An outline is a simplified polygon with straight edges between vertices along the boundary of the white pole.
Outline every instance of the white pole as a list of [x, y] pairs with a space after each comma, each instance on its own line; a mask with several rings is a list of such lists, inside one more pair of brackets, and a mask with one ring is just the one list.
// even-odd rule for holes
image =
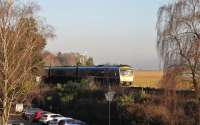
[[110, 125], [110, 100], [109, 102], [109, 125]]
[[[111, 122], [110, 122], [110, 104], [111, 104], [111, 101], [109, 100], [109, 125], [110, 125]], [[111, 86], [110, 86], [110, 83], [109, 80], [108, 81], [109, 82], [109, 91], [111, 91]], [[109, 79], [109, 78], [108, 78]]]

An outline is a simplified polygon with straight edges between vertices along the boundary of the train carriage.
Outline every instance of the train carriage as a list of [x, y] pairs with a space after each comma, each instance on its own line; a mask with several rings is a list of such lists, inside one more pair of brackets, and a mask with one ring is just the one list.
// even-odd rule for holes
[[46, 83], [67, 83], [67, 81], [78, 81], [82, 79], [92, 78], [96, 81], [100, 82], [101, 84], [105, 84], [109, 82], [109, 83], [118, 84], [121, 86], [132, 86], [133, 84], [134, 77], [133, 68], [129, 67], [131, 66], [119, 65], [121, 66], [62, 66], [46, 67], [43, 74], [43, 81]]

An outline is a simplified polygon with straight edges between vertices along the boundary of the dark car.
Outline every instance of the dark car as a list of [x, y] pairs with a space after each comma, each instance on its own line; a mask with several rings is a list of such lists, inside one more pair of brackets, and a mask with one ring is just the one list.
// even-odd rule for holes
[[23, 112], [23, 117], [27, 120], [29, 120], [33, 118], [36, 112], [40, 111], [44, 111], [42, 109], [38, 108], [26, 108]]

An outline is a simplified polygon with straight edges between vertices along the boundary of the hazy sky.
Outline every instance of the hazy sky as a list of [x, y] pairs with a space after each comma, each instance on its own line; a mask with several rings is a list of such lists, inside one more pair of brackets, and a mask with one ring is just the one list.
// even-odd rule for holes
[[77, 52], [84, 53], [90, 56], [92, 56], [97, 64], [106, 63], [108, 62], [118, 64], [128, 64], [134, 66], [135, 68], [152, 69], [159, 69], [159, 60], [157, 56], [156, 45], [156, 30], [155, 28], [158, 8], [165, 3], [167, 3], [167, 0], [38, 0], [38, 2], [42, 8], [40, 14], [41, 16], [46, 18], [46, 21], [50, 24], [55, 28], [55, 32], [57, 36], [55, 39], [48, 42], [46, 49], [51, 51], [55, 53], [59, 51], [64, 52]]

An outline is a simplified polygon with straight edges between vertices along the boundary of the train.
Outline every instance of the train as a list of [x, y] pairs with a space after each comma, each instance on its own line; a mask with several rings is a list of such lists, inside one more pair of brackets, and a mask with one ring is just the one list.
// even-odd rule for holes
[[112, 84], [116, 84], [121, 86], [124, 87], [128, 87], [133, 86], [134, 76], [134, 71], [132, 67], [127, 65], [108, 66], [104, 65], [99, 65], [97, 66], [49, 66], [44, 68], [44, 72], [42, 78], [42, 79], [44, 82], [45, 83], [66, 83], [69, 81], [79, 81], [83, 79], [86, 79], [91, 78], [102, 85], [107, 85], [108, 83]]

